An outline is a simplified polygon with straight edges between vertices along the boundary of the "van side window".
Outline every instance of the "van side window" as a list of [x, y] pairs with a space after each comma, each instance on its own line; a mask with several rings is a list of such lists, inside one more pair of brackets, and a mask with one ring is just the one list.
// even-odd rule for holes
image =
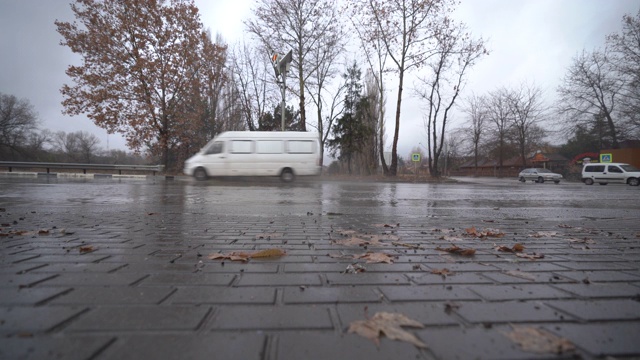
[[585, 168], [585, 172], [604, 172], [605, 170], [605, 166], [603, 165], [598, 165], [594, 166], [588, 166]]
[[291, 140], [287, 142], [287, 149], [288, 153], [306, 154], [310, 154], [314, 152], [314, 150], [313, 146], [314, 142], [312, 141], [296, 140]]
[[237, 154], [239, 153], [242, 154], [252, 153], [252, 141], [244, 140], [233, 140], [231, 143], [231, 151], [229, 152]]
[[609, 165], [608, 170], [609, 172], [614, 173], [621, 173], [623, 172], [619, 167], [611, 165]]
[[210, 147], [206, 150], [205, 154], [209, 155], [214, 154], [218, 154], [223, 152], [223, 142], [222, 142], [217, 141], [210, 145]]
[[284, 148], [283, 141], [279, 140], [257, 140], [256, 143], [256, 153], [261, 154], [276, 154], [283, 153]]

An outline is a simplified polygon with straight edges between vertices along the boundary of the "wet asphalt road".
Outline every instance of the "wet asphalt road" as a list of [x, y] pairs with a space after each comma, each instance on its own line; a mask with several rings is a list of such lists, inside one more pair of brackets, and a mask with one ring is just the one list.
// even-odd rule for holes
[[457, 183], [387, 183], [304, 180], [291, 184], [281, 184], [275, 179], [221, 180], [198, 182], [188, 178], [177, 180], [85, 180], [0, 178], [0, 205], [15, 204], [62, 207], [80, 204], [124, 207], [128, 209], [155, 211], [159, 207], [168, 205], [177, 206], [186, 213], [201, 213], [263, 216], [304, 215], [308, 213], [322, 214], [367, 215], [392, 219], [425, 217], [445, 220], [466, 218], [507, 219], [557, 220], [606, 219], [636, 217], [640, 208], [640, 188], [625, 185], [589, 186], [580, 183], [540, 184], [530, 182], [523, 184], [512, 179], [456, 178]]
[[[294, 360], [305, 359], [459, 359], [638, 358], [640, 352], [640, 221], [640, 188], [625, 185], [587, 186], [580, 183], [545, 184], [520, 183], [513, 179], [458, 179], [450, 183], [341, 182], [307, 178], [288, 185], [272, 179], [194, 181], [190, 178], [131, 180], [101, 179], [21, 178], [0, 176], [0, 359], [128, 359], [157, 358]], [[428, 346], [421, 349], [408, 343], [382, 339], [379, 347], [369, 340], [349, 332], [350, 325], [377, 312], [397, 312], [419, 322], [425, 328], [409, 330]], [[575, 347], [561, 354], [530, 351], [506, 337], [517, 326], [547, 331], [571, 343]], [[207, 259], [213, 252], [252, 251], [274, 248], [285, 250], [287, 255], [273, 259], [254, 259], [245, 263]], [[369, 263], [357, 257], [366, 251], [384, 252], [393, 258], [393, 263]], [[502, 237], [478, 238], [465, 234], [468, 227], [503, 232]], [[496, 245], [511, 246], [524, 243], [526, 259], [496, 249]], [[471, 258], [447, 253], [443, 249], [454, 245], [477, 250]], [[368, 240], [367, 245], [345, 243], [350, 237]], [[354, 265], [367, 270], [360, 273], [347, 271]]]

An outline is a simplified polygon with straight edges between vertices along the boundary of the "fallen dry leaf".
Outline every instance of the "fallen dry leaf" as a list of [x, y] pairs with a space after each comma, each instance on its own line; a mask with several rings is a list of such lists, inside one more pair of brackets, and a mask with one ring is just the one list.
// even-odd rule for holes
[[515, 254], [517, 257], [524, 258], [532, 260], [540, 259], [544, 258], [544, 255], [542, 254], [534, 253], [530, 254], [522, 253], [515, 253]]
[[383, 228], [394, 228], [399, 227], [400, 224], [399, 223], [395, 225], [383, 224], [373, 224], [374, 227]]
[[456, 236], [455, 236], [444, 235], [440, 237], [439, 240], [454, 241], [463, 241], [463, 238]]
[[504, 233], [497, 229], [492, 229], [488, 228], [483, 230], [479, 230], [474, 227], [470, 227], [472, 228], [466, 228], [465, 230], [467, 234], [468, 235], [480, 238], [491, 237], [501, 238], [505, 235]]
[[51, 232], [47, 229], [42, 229], [38, 231], [38, 235], [47, 235]]
[[497, 251], [506, 252], [510, 252], [512, 253], [517, 252], [521, 252], [524, 250], [524, 246], [522, 244], [518, 243], [512, 247], [504, 246], [505, 245], [495, 247], [495, 248]]
[[389, 264], [393, 263], [393, 257], [387, 254], [383, 253], [381, 253], [367, 252], [367, 253], [359, 255], [354, 255], [354, 259], [365, 259], [367, 263], [385, 263]]
[[514, 270], [509, 270], [504, 272], [505, 274], [510, 275], [516, 277], [522, 278], [528, 280], [535, 281], [536, 279], [536, 277], [534, 275], [520, 271]]
[[396, 313], [378, 312], [371, 318], [367, 320], [358, 320], [351, 323], [348, 332], [357, 334], [373, 341], [379, 347], [379, 338], [383, 335], [392, 340], [408, 342], [420, 348], [428, 347], [414, 335], [402, 329], [403, 326], [417, 328], [424, 328], [423, 324], [409, 318], [402, 314]]
[[476, 251], [475, 249], [469, 249], [471, 248], [465, 249], [461, 248], [457, 246], [453, 245], [452, 247], [446, 248], [436, 247], [435, 250], [444, 251], [454, 254], [455, 254], [468, 257], [474, 256]]
[[432, 269], [431, 272], [432, 274], [441, 275], [444, 279], [447, 275], [451, 275], [454, 273], [449, 270], [450, 269], [444, 268], [442, 269]]
[[586, 238], [568, 238], [567, 240], [571, 243], [578, 243], [591, 244], [595, 244], [595, 241], [591, 239], [584, 237]]
[[546, 353], [557, 354], [561, 354], [575, 351], [575, 346], [568, 340], [564, 338], [561, 338], [545, 330], [531, 327], [516, 326], [512, 326], [513, 330], [503, 334], [512, 341], [520, 346], [524, 351], [543, 354]]
[[539, 231], [537, 232], [528, 236], [531, 237], [538, 238], [547, 237], [553, 237], [558, 235], [558, 232], [552, 231]]
[[392, 245], [406, 247], [414, 249], [423, 249], [420, 245], [414, 244], [405, 243], [401, 242], [394, 241], [393, 240]]
[[563, 228], [573, 228], [573, 226], [565, 224], [559, 224], [558, 227]]
[[80, 254], [90, 252], [94, 250], [93, 246], [83, 246], [79, 248], [79, 252], [82, 253]]
[[285, 251], [278, 249], [267, 249], [254, 252], [233, 252], [225, 254], [221, 253], [212, 253], [208, 255], [208, 259], [213, 260], [222, 260], [227, 259], [233, 261], [237, 261], [246, 262], [252, 258], [261, 258], [278, 257], [286, 255]]

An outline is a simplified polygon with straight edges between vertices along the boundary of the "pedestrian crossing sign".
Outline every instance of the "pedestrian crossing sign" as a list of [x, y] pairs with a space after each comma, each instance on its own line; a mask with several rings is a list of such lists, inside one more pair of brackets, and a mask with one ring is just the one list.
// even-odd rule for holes
[[420, 160], [420, 154], [418, 153], [413, 153], [412, 156], [412, 161], [415, 162], [419, 162]]

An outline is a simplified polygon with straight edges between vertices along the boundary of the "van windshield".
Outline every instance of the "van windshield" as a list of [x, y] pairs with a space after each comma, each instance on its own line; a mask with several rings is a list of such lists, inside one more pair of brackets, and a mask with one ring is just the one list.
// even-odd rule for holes
[[632, 165], [621, 165], [620, 167], [626, 172], [636, 172], [640, 171], [640, 170]]

